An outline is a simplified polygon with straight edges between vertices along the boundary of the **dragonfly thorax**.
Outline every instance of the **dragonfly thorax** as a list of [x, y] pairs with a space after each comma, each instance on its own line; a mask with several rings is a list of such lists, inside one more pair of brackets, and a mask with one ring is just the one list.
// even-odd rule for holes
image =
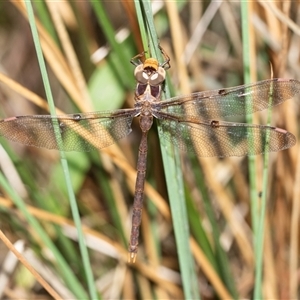
[[135, 94], [136, 96], [136, 101], [142, 101], [140, 100], [154, 102], [160, 100], [161, 89], [161, 85], [151, 85], [147, 83], [145, 84], [141, 83], [137, 83]]

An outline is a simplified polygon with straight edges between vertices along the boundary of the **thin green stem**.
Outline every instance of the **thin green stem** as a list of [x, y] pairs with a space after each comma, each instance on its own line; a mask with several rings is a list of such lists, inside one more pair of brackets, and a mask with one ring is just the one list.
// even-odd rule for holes
[[[77, 229], [79, 246], [83, 262], [86, 277], [90, 295], [91, 299], [98, 299], [92, 271], [90, 263], [87, 249], [81, 225], [81, 221], [73, 189], [69, 171], [68, 165], [64, 151], [62, 151], [62, 140], [59, 129], [59, 124], [56, 124], [55, 119], [54, 120], [53, 125], [55, 129], [56, 137], [60, 150], [61, 163], [63, 170], [65, 180], [69, 199], [73, 217], [76, 228]], [[44, 85], [51, 115], [55, 116], [56, 114], [55, 107], [48, 77], [45, 63], [40, 43], [38, 32], [36, 27], [34, 15], [31, 3], [31, 1], [25, 1], [28, 14], [29, 20], [30, 25], [35, 47]]]
[[[244, 76], [244, 83], [248, 85], [251, 81], [250, 76], [250, 58], [249, 49], [250, 45], [249, 28], [250, 25], [249, 22], [248, 2], [242, 2], [241, 5], [242, 32], [243, 44], [243, 54]], [[255, 159], [253, 156], [249, 156], [248, 159], [249, 172], [250, 188], [251, 213], [252, 221], [252, 227], [255, 238], [256, 234], [258, 225], [258, 218], [257, 218], [259, 210], [258, 205], [258, 200], [256, 188], [255, 173]], [[246, 118], [248, 124], [252, 124], [253, 120], [252, 115], [248, 114]]]

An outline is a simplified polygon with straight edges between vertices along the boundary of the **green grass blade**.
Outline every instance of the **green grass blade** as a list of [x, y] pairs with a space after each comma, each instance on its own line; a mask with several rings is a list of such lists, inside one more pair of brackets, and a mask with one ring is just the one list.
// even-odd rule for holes
[[[256, 241], [257, 247], [255, 247], [255, 279], [254, 297], [260, 297], [262, 293], [262, 283], [263, 261], [264, 237], [266, 209], [267, 203], [268, 178], [269, 172], [268, 174], [269, 167], [268, 169], [269, 163], [269, 153], [268, 149], [269, 143], [268, 135], [267, 134], [265, 144], [266, 142], [266, 151], [264, 155], [263, 174], [262, 191], [258, 223], [258, 229], [256, 237]], [[271, 122], [271, 103], [270, 104], [268, 112], [268, 126]], [[270, 90], [269, 103], [272, 102], [272, 93], [273, 87], [271, 84]]]
[[[79, 246], [83, 262], [87, 283], [89, 289], [90, 297], [93, 299], [97, 299], [97, 294], [92, 271], [89, 259], [87, 248], [85, 243], [84, 236], [82, 231], [81, 222], [77, 205], [76, 201], [68, 168], [67, 160], [63, 151], [60, 151], [61, 161], [62, 167], [64, 174], [73, 217], [76, 226], [78, 237]], [[30, 1], [26, 1], [26, 6], [30, 25], [36, 51], [45, 89], [50, 111], [52, 115], [55, 115], [55, 107], [48, 77], [40, 43], [35, 21], [33, 10]], [[62, 142], [61, 137], [59, 132], [59, 128], [57, 128], [57, 140], [60, 146]]]
[[[248, 13], [249, 15], [248, 8], [249, 3], [245, 2], [241, 2], [241, 7], [242, 33], [243, 43], [243, 54], [244, 76], [244, 83], [247, 84], [251, 83], [250, 72], [250, 64], [251, 66], [249, 48], [250, 47], [249, 26]], [[251, 212], [252, 224], [252, 228], [255, 236], [257, 230], [258, 218], [257, 220], [258, 212], [258, 201], [256, 188], [255, 175], [255, 156], [249, 156], [248, 159], [249, 172], [250, 190]], [[251, 114], [247, 114], [246, 119], [248, 124], [253, 124], [253, 118]]]
[[[258, 218], [259, 212], [255, 178], [255, 158], [252, 156], [248, 157], [249, 177], [250, 196], [251, 208], [251, 215], [253, 236], [254, 252], [255, 254], [259, 252], [259, 246], [256, 239], [258, 231]], [[241, 5], [242, 34], [243, 46], [243, 54], [244, 76], [244, 83], [247, 84], [251, 82], [250, 75], [250, 58], [249, 49], [250, 45], [249, 28], [249, 21], [248, 2], [242, 2]], [[255, 293], [256, 299], [261, 298], [261, 288], [255, 284]], [[257, 272], [259, 272], [260, 266], [257, 266], [257, 260], [255, 256], [255, 282], [261, 285], [257, 281]], [[246, 118], [248, 124], [252, 124], [252, 117], [249, 113]]]
[[[256, 189], [255, 176], [255, 157], [249, 157], [249, 168], [250, 190], [251, 212], [252, 226], [254, 243], [255, 265], [255, 276], [254, 299], [258, 299], [262, 298], [262, 281], [263, 255], [264, 241], [263, 243], [264, 235], [264, 223], [266, 207], [266, 197], [268, 178], [268, 164], [269, 155], [268, 150], [264, 156], [263, 184], [262, 186], [263, 192], [260, 204], [259, 201], [258, 194]], [[251, 26], [249, 20], [249, 3], [243, 1], [241, 4], [242, 32], [243, 38], [243, 49], [244, 71], [244, 83], [250, 83], [250, 65], [251, 67], [249, 48], [250, 50], [250, 45], [249, 26]], [[252, 124], [252, 116], [247, 114], [247, 122]], [[270, 120], [270, 108], [268, 119]]]

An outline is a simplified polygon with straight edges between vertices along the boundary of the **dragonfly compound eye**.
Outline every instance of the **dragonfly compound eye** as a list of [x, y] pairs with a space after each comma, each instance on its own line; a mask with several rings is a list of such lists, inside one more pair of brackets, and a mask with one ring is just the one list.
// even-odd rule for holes
[[149, 78], [149, 77], [145, 71], [143, 65], [139, 65], [135, 68], [134, 75], [135, 77], [137, 82], [139, 83], [146, 84], [148, 82]]
[[166, 73], [164, 69], [165, 68], [159, 67], [157, 71], [151, 75], [150, 79], [149, 80], [149, 84], [152, 85], [161, 85], [165, 79]]

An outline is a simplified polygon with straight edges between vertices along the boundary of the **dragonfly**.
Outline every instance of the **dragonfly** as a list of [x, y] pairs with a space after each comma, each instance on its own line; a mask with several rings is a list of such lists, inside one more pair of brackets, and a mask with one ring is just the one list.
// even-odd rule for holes
[[155, 117], [158, 121], [158, 129], [162, 137], [180, 150], [194, 152], [197, 156], [208, 157], [220, 157], [254, 155], [266, 152], [275, 152], [290, 148], [297, 142], [293, 134], [283, 129], [271, 126], [240, 123], [225, 121], [228, 116], [242, 116], [270, 108], [296, 96], [300, 91], [300, 82], [293, 79], [284, 79], [280, 78], [261, 81], [251, 84], [194, 93], [184, 96], [178, 96], [162, 101], [161, 97], [166, 77], [166, 72], [170, 67], [170, 58], [160, 46], [163, 59], [162, 63], [153, 57], [145, 58], [145, 52], [138, 54], [130, 60], [135, 67], [134, 74], [136, 80], [135, 103], [133, 108], [108, 111], [69, 114], [60, 116], [40, 115], [14, 116], [0, 121], [0, 135], [12, 141], [32, 146], [69, 151], [87, 151], [104, 148], [131, 133], [131, 125], [134, 117], [139, 117], [139, 125], [142, 132], [137, 162], [137, 172], [133, 205], [131, 234], [129, 239], [128, 256], [128, 261], [134, 263], [138, 252], [139, 229], [142, 216], [147, 159], [147, 136]]

